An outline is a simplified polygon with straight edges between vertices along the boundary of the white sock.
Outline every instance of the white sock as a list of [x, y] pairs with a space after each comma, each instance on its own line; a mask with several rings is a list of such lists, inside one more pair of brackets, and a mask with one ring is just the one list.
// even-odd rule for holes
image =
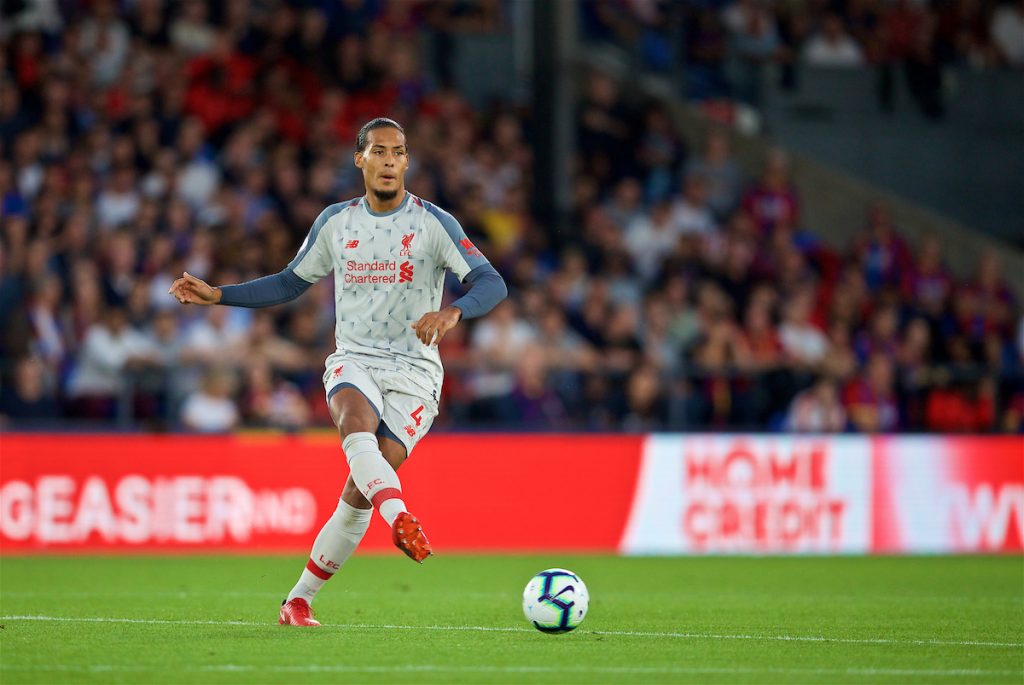
[[321, 588], [354, 552], [366, 531], [369, 525], [373, 509], [358, 509], [339, 499], [338, 507], [322, 528], [314, 542], [309, 559], [298, 581], [288, 595], [287, 601], [300, 597], [311, 603]]
[[382, 455], [376, 436], [368, 432], [357, 432], [347, 435], [343, 441], [343, 447], [354, 483], [387, 522], [390, 527], [399, 514], [407, 510], [405, 504], [402, 500], [401, 485], [395, 470]]

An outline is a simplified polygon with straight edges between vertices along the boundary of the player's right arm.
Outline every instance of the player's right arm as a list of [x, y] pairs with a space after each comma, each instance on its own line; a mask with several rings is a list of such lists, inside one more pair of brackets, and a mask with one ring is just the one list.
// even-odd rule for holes
[[281, 271], [275, 274], [239, 284], [214, 287], [187, 273], [173, 283], [169, 291], [183, 304], [193, 304], [208, 305], [219, 304], [254, 308], [271, 306], [291, 301], [333, 270], [328, 232], [322, 230], [329, 219], [349, 203], [340, 203], [326, 208], [315, 221], [295, 258]]

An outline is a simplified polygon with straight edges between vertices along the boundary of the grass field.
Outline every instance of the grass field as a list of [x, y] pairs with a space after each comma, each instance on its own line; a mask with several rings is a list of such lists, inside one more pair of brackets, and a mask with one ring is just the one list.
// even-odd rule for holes
[[[1024, 561], [1019, 557], [957, 558], [626, 558], [592, 556], [436, 557], [420, 568], [397, 555], [355, 557], [321, 594], [314, 607], [325, 626], [315, 630], [277, 627], [277, 606], [301, 568], [302, 557], [70, 557], [0, 558], [0, 680], [4, 682], [253, 683], [303, 682], [644, 683], [679, 682], [1024, 683]], [[546, 635], [529, 628], [520, 611], [520, 593], [531, 574], [554, 565], [578, 571], [591, 590], [590, 613], [580, 630], [564, 635]]]

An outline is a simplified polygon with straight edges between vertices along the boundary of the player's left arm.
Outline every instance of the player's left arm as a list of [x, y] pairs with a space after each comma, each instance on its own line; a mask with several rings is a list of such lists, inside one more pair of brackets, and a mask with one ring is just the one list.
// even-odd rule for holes
[[442, 233], [439, 237], [437, 248], [439, 263], [452, 271], [464, 282], [470, 285], [470, 290], [450, 305], [438, 311], [425, 313], [412, 327], [423, 344], [439, 343], [447, 332], [456, 326], [462, 319], [479, 317], [487, 313], [508, 295], [507, 288], [501, 276], [468, 238], [458, 221], [449, 214], [429, 203], [424, 203], [429, 213], [438, 220]]

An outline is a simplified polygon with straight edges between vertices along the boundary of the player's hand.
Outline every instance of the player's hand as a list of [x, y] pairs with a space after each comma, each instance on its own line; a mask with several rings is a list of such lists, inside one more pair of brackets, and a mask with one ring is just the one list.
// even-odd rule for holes
[[219, 288], [213, 288], [202, 280], [184, 272], [183, 277], [175, 280], [168, 292], [176, 297], [181, 304], [189, 304], [212, 305], [219, 302], [221, 298], [221, 292]]
[[446, 333], [457, 325], [462, 315], [461, 310], [456, 307], [448, 306], [437, 312], [429, 312], [423, 315], [412, 327], [423, 344], [428, 345], [440, 343]]

